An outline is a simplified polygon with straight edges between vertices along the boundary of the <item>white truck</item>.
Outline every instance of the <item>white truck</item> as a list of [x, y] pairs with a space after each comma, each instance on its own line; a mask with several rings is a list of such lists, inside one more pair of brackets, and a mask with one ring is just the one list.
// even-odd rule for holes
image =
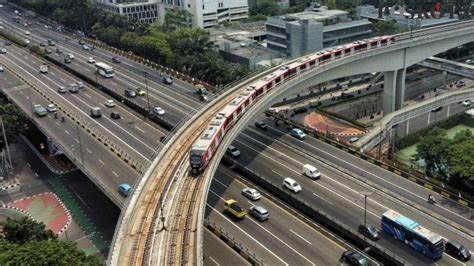
[[321, 174], [320, 173], [317, 168], [309, 164], [305, 164], [304, 166], [303, 164], [303, 174], [310, 178], [316, 180], [314, 179], [319, 179]]

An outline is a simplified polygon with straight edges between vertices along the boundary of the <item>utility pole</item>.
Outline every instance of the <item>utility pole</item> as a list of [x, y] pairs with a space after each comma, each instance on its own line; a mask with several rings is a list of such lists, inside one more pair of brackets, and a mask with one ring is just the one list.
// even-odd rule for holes
[[367, 197], [371, 196], [374, 192], [370, 191], [362, 191], [358, 193], [363, 196], [364, 196], [364, 227], [366, 227], [367, 209]]
[[149, 114], [151, 110], [150, 108], [149, 93], [147, 83], [147, 73], [146, 71], [142, 72], [144, 73], [145, 83], [146, 89], [145, 87], [147, 96], [147, 102], [148, 112]]
[[78, 135], [79, 147], [81, 158], [82, 164], [84, 167], [84, 158], [83, 153], [81, 140], [80, 135], [79, 127], [76, 123], [77, 135]]
[[4, 140], [5, 145], [7, 153], [8, 161], [11, 168], [12, 169], [13, 169], [13, 165], [11, 159], [9, 147], [6, 136], [5, 127], [4, 129], [3, 117], [0, 116], [1, 129], [2, 129]]

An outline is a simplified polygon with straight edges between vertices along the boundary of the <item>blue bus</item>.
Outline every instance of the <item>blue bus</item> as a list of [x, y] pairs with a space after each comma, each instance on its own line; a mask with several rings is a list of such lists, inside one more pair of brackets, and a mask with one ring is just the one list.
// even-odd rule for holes
[[393, 210], [389, 210], [382, 214], [381, 221], [381, 226], [383, 231], [397, 239], [403, 242], [424, 255], [434, 260], [440, 259], [442, 257], [444, 250], [444, 242], [441, 236], [420, 225], [416, 222], [404, 216]]

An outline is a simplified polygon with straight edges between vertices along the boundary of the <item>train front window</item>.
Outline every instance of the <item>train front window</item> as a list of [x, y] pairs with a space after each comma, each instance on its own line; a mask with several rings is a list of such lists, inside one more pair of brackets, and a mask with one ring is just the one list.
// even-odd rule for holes
[[201, 156], [199, 155], [195, 155], [191, 156], [191, 164], [194, 165], [199, 165], [201, 162]]

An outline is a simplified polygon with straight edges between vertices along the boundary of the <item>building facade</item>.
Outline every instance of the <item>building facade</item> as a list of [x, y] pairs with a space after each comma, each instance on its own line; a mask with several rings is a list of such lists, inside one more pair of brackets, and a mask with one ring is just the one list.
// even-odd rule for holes
[[268, 18], [265, 24], [267, 35], [267, 48], [277, 51], [291, 58], [296, 57], [328, 47], [347, 43], [367, 37], [371, 32], [370, 26], [371, 22], [366, 19], [357, 20], [353, 21], [348, 19], [347, 12], [339, 10], [328, 10], [324, 8], [315, 9], [293, 14], [288, 14], [284, 16], [279, 16]]
[[130, 2], [111, 0], [97, 0], [98, 6], [108, 11], [121, 14], [127, 15], [148, 23], [163, 22], [167, 10], [177, 8], [181, 8], [191, 12], [193, 19], [193, 27], [206, 28], [211, 28], [227, 21], [232, 22], [248, 18], [249, 9], [247, 0], [154, 0]]

